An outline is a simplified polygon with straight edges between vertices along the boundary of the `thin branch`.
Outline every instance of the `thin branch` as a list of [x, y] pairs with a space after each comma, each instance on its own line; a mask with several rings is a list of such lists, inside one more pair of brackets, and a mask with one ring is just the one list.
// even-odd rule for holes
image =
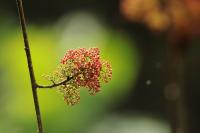
[[29, 72], [30, 77], [31, 81], [32, 92], [34, 101], [36, 115], [37, 117], [38, 133], [43, 133], [43, 128], [42, 123], [40, 110], [39, 105], [37, 93], [37, 86], [34, 73], [34, 68], [33, 70], [31, 55], [29, 45], [28, 37], [26, 27], [26, 23], [23, 7], [22, 0], [16, 0], [17, 4], [18, 11], [21, 25], [22, 32], [24, 40], [24, 44], [27, 60]]
[[59, 83], [54, 83], [51, 85], [44, 86], [42, 85], [37, 85], [37, 88], [52, 88], [62, 85], [66, 84], [66, 83], [72, 79], [74, 78], [72, 77], [67, 77], [67, 79]]
[[78, 73], [71, 77], [68, 76], [67, 79], [63, 81], [58, 83], [54, 83], [51, 85], [44, 86], [42, 85], [37, 85], [37, 88], [53, 88], [58, 86], [63, 85], [70, 81], [71, 80], [76, 77], [84, 71], [82, 71]]

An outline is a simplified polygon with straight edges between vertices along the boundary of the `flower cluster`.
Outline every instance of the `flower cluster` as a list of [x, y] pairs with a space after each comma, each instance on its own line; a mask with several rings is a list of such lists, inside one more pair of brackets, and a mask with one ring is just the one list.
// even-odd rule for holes
[[67, 82], [58, 87], [60, 92], [64, 95], [64, 99], [68, 105], [73, 105], [78, 103], [80, 99], [79, 91], [81, 87], [88, 88], [89, 91], [91, 95], [93, 95], [100, 91], [101, 82], [105, 82], [106, 83], [111, 80], [112, 75], [112, 71], [111, 66], [108, 62], [100, 59], [100, 50], [97, 48], [93, 48], [87, 49], [83, 48], [79, 48], [79, 49], [72, 50], [68, 50], [65, 55], [61, 60], [61, 64], [58, 68], [54, 73], [50, 80], [57, 83], [61, 82], [69, 78], [71, 79]]

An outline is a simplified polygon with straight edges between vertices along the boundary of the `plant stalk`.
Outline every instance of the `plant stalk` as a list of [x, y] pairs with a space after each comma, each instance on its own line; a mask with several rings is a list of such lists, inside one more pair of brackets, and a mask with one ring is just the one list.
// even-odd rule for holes
[[37, 86], [34, 73], [34, 69], [33, 68], [31, 55], [30, 50], [28, 38], [26, 27], [26, 23], [23, 7], [22, 0], [16, 0], [17, 4], [18, 11], [20, 20], [22, 33], [23, 35], [24, 43], [24, 47], [26, 54], [28, 66], [29, 72], [31, 83], [33, 97], [35, 109], [37, 119], [38, 133], [43, 133], [43, 128], [42, 123], [40, 110], [39, 105], [37, 91]]
[[187, 40], [184, 39], [186, 38], [181, 38], [180, 40], [176, 38], [172, 38], [172, 39], [168, 45], [168, 65], [169, 63], [168, 70], [168, 82], [166, 87], [165, 88], [165, 96], [167, 104], [170, 122], [171, 124], [171, 129], [172, 133], [188, 133], [187, 124], [187, 112], [185, 95], [184, 80], [184, 59], [186, 47], [184, 46], [187, 46]]

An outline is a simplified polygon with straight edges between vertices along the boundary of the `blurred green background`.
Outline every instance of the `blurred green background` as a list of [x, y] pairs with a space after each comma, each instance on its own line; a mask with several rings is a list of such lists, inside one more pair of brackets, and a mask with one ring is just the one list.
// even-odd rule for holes
[[[81, 103], [73, 107], [70, 107], [66, 105], [59, 94], [57, 94], [55, 90], [39, 90], [39, 97], [42, 115], [45, 128], [45, 131], [49, 133], [60, 132], [80, 132], [87, 131], [87, 129], [103, 115], [117, 102], [124, 97], [130, 90], [136, 78], [139, 64], [138, 54], [136, 48], [131, 46], [132, 40], [122, 33], [110, 29], [101, 23], [101, 21], [93, 15], [89, 13], [80, 12], [76, 12], [65, 16], [53, 24], [41, 25], [29, 23], [28, 30], [34, 67], [37, 81], [41, 84], [51, 84], [42, 77], [43, 74], [49, 73], [54, 70], [59, 63], [65, 52], [69, 49], [73, 49], [81, 47], [99, 47], [101, 50], [102, 57], [110, 61], [113, 69], [113, 80], [107, 85], [102, 86], [102, 92], [96, 96], [89, 96], [86, 90], [82, 89], [81, 93]], [[0, 129], [4, 132], [25, 132], [23, 133], [34, 132], [35, 128], [35, 115], [29, 77], [21, 32], [18, 25], [14, 24], [9, 24], [5, 21], [1, 31], [1, 47], [0, 51], [1, 55], [1, 84], [3, 84], [1, 88], [1, 101], [3, 101], [1, 107], [1, 123]], [[5, 28], [3, 27], [8, 27], [11, 29]]]
[[[78, 105], [71, 107], [66, 105], [60, 95], [54, 90], [39, 90], [39, 99], [43, 122], [46, 133], [134, 133], [169, 133], [169, 125], [166, 120], [165, 107], [161, 89], [164, 82], [163, 73], [164, 69], [165, 49], [166, 45], [162, 38], [153, 35], [142, 26], [137, 24], [133, 25], [124, 21], [119, 12], [119, 1], [115, 0], [108, 1], [104, 0], [100, 1], [90, 0], [83, 1], [79, 0], [42, 1], [36, 0], [34, 1], [24, 1], [25, 10], [28, 23], [28, 32], [34, 68], [37, 82], [41, 84], [50, 84], [41, 75], [52, 72], [56, 68], [64, 54], [69, 49], [73, 49], [83, 47], [87, 48], [92, 47], [99, 47], [103, 58], [111, 62], [113, 70], [113, 77], [111, 82], [102, 86], [102, 91], [95, 96], [90, 96], [85, 88], [81, 90], [81, 101]], [[7, 0], [2, 0], [0, 7], [0, 104], [0, 133], [34, 133], [36, 130], [36, 121], [32, 95], [26, 59], [21, 31], [19, 25], [15, 1]], [[193, 49], [199, 48], [196, 42]], [[187, 58], [193, 58], [190, 53]], [[197, 54], [196, 58], [199, 57], [198, 51]]]

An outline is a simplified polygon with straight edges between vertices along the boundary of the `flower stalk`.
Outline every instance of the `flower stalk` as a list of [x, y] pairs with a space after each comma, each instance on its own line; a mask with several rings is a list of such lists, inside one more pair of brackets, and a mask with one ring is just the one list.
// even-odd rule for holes
[[24, 13], [22, 0], [16, 0], [17, 4], [18, 11], [20, 20], [21, 26], [24, 42], [24, 47], [26, 54], [28, 66], [29, 72], [31, 83], [33, 97], [34, 101], [35, 109], [37, 120], [38, 129], [38, 133], [43, 133], [43, 129], [41, 115], [38, 99], [37, 90], [37, 86], [34, 73], [34, 69], [33, 68], [31, 54], [29, 44], [27, 31], [26, 28], [26, 22]]

